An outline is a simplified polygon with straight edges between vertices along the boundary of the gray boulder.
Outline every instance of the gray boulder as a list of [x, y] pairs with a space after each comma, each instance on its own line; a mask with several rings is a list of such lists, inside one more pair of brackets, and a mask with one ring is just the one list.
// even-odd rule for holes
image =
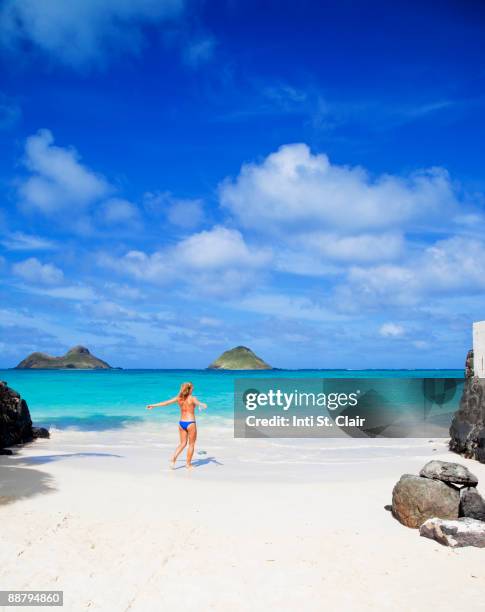
[[455, 547], [473, 546], [482, 548], [485, 547], [485, 522], [466, 517], [455, 520], [443, 520], [439, 518], [431, 518], [421, 525], [420, 530], [420, 535], [434, 540], [446, 546]]
[[459, 490], [440, 481], [413, 475], [404, 474], [394, 487], [392, 495], [392, 512], [395, 518], [408, 527], [417, 528], [429, 518], [436, 517], [447, 519], [457, 519], [459, 515], [459, 505], [460, 497]]
[[459, 409], [454, 416], [450, 428], [450, 438], [449, 449], [468, 458], [473, 458], [485, 464], [485, 379], [474, 378], [473, 359], [473, 351], [469, 351], [467, 356], [465, 374], [465, 381]]
[[453, 483], [458, 485], [475, 486], [478, 484], [478, 478], [473, 474], [463, 465], [456, 463], [434, 460], [432, 460], [423, 467], [420, 472], [420, 476], [427, 478], [438, 480], [448, 483]]
[[467, 488], [469, 487], [465, 487], [461, 490], [460, 499], [460, 517], [467, 517], [482, 521], [485, 521], [485, 501], [475, 487]]

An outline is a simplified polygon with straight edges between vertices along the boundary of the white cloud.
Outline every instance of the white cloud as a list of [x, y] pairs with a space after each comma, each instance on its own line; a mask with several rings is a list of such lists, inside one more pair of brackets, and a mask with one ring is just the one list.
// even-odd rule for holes
[[81, 0], [70, 0], [67, 8], [64, 0], [6, 0], [0, 11], [0, 33], [4, 45], [19, 50], [24, 47], [26, 42], [45, 53], [55, 61], [78, 68], [90, 64], [103, 64], [109, 52], [124, 50], [136, 53], [140, 48], [143, 40], [143, 25], [148, 24], [158, 24], [180, 16], [184, 7], [184, 0]]
[[259, 294], [255, 293], [249, 295], [235, 303], [234, 307], [249, 311], [271, 316], [280, 317], [284, 319], [295, 319], [299, 321], [310, 321], [323, 322], [343, 320], [346, 318], [343, 315], [333, 312], [330, 308], [307, 297], [295, 295], [287, 295], [283, 293], [269, 292]]
[[147, 211], [153, 214], [163, 213], [171, 224], [178, 227], [189, 230], [200, 226], [204, 219], [204, 213], [203, 200], [198, 198], [191, 199], [187, 198], [177, 198], [168, 192], [148, 192], [144, 194], [144, 205]]
[[115, 302], [107, 300], [102, 300], [91, 305], [89, 311], [93, 316], [104, 319], [119, 318], [124, 318], [136, 320], [137, 319], [143, 319], [144, 315], [132, 309], [129, 309]]
[[342, 272], [341, 267], [334, 262], [323, 261], [316, 253], [306, 249], [302, 246], [296, 250], [291, 248], [283, 248], [281, 243], [275, 251], [274, 260], [275, 270], [303, 276], [333, 276]]
[[271, 260], [272, 254], [269, 249], [249, 246], [239, 231], [218, 226], [209, 230], [194, 234], [182, 240], [172, 247], [149, 254], [142, 251], [130, 251], [120, 258], [105, 254], [100, 256], [99, 264], [138, 279], [160, 284], [175, 282], [180, 285], [195, 285], [199, 291], [214, 294], [228, 294], [232, 291], [237, 291], [251, 284], [257, 276]]
[[357, 304], [365, 302], [378, 302], [410, 304], [416, 302], [417, 290], [417, 278], [413, 269], [399, 265], [380, 265], [367, 268], [351, 267], [347, 274], [347, 287], [349, 291], [349, 300]]
[[200, 225], [204, 218], [203, 203], [201, 199], [188, 199], [186, 200], [175, 200], [168, 211], [168, 219], [171, 224], [187, 229], [191, 229]]
[[395, 338], [400, 337], [404, 335], [405, 331], [404, 327], [398, 324], [391, 322], [389, 322], [382, 325], [379, 330], [379, 334], [384, 337], [388, 337]]
[[291, 85], [278, 83], [278, 84], [264, 87], [261, 92], [263, 96], [276, 103], [282, 110], [290, 111], [294, 110], [294, 106], [306, 102], [308, 99], [309, 95], [306, 91], [297, 89]]
[[[15, 285], [16, 289], [36, 295], [46, 296], [62, 300], [85, 302], [92, 302], [99, 299], [99, 297], [95, 290], [91, 287], [82, 283], [70, 285], [64, 285], [46, 286], [51, 283], [45, 283], [42, 287], [40, 283], [27, 285], [23, 284]], [[34, 283], [36, 282], [30, 279], [24, 279]]]
[[139, 212], [137, 207], [127, 200], [119, 198], [112, 198], [102, 204], [101, 211], [101, 215], [104, 221], [109, 224], [115, 224], [113, 225], [132, 223], [139, 220]]
[[374, 234], [340, 235], [336, 233], [328, 233], [319, 231], [313, 232], [307, 231], [297, 235], [293, 240], [303, 249], [312, 253], [314, 257], [320, 255], [327, 259], [333, 260], [337, 262], [370, 262], [394, 259], [400, 255], [404, 246], [403, 236], [397, 232], [378, 233]]
[[0, 242], [7, 250], [14, 251], [29, 251], [52, 250], [56, 249], [57, 245], [52, 241], [39, 236], [31, 235], [18, 231], [10, 234], [3, 238]]
[[[104, 345], [111, 343], [113, 339], [106, 335], [102, 336], [87, 330], [85, 324], [78, 327], [77, 322], [70, 321], [66, 324], [60, 321], [57, 312], [53, 315], [43, 313], [41, 317], [39, 312], [32, 313], [25, 309], [0, 309], [0, 320], [2, 325], [6, 327], [24, 328], [31, 338], [33, 333], [38, 334], [48, 334], [57, 340], [59, 344], [64, 350], [77, 344], [82, 340], [83, 344], [93, 347]], [[32, 345], [31, 350], [46, 350], [45, 346]], [[15, 337], [18, 337], [18, 331], [15, 329]]]
[[209, 35], [189, 41], [186, 45], [183, 50], [182, 56], [184, 63], [191, 67], [196, 68], [202, 64], [206, 63], [212, 59], [216, 45], [216, 41], [214, 37]]
[[468, 213], [457, 215], [453, 220], [453, 222], [464, 227], [475, 228], [479, 227], [479, 232], [485, 221], [485, 216], [481, 213], [473, 212], [475, 213]]
[[51, 264], [42, 264], [37, 258], [30, 258], [22, 262], [17, 263], [12, 266], [13, 273], [26, 281], [38, 284], [53, 285], [61, 283], [63, 279], [63, 271]]
[[415, 173], [405, 178], [388, 175], [373, 178], [361, 167], [352, 167], [332, 164], [325, 154], [313, 155], [306, 144], [293, 144], [283, 146], [259, 163], [244, 164], [236, 180], [226, 179], [219, 188], [221, 202], [244, 226], [262, 230], [296, 230], [305, 226], [354, 234], [371, 230], [378, 231], [417, 221], [442, 218], [447, 212], [456, 208], [458, 204], [448, 174], [441, 167]]
[[171, 271], [166, 257], [160, 252], [156, 252], [151, 255], [139, 250], [133, 250], [128, 252], [123, 257], [115, 257], [110, 254], [104, 253], [100, 254], [98, 258], [98, 262], [102, 267], [114, 270], [121, 274], [127, 275], [140, 280], [145, 280], [157, 283], [165, 283], [169, 279]]
[[[477, 232], [470, 234], [469, 226], [475, 227], [482, 216], [477, 207], [460, 201], [456, 187], [444, 169], [437, 168], [413, 173], [406, 177], [384, 175], [373, 177], [362, 168], [332, 164], [326, 155], [314, 155], [305, 144], [284, 145], [260, 162], [243, 165], [237, 178], [224, 180], [219, 187], [221, 206], [232, 214], [235, 221], [258, 236], [276, 252], [273, 261], [274, 269], [292, 274], [327, 277], [331, 284], [324, 289], [328, 295], [332, 292], [337, 309], [358, 311], [360, 305], [374, 308], [384, 305], [406, 306], [418, 304], [426, 296], [450, 296], [459, 292], [477, 293], [485, 289], [485, 243]], [[418, 240], [416, 236], [428, 230], [448, 237], [435, 242]]]
[[232, 266], [243, 268], [260, 268], [270, 260], [271, 254], [268, 249], [256, 248], [250, 248], [239, 231], [216, 225], [213, 229], [195, 234], [179, 242], [174, 249], [175, 261], [195, 270], [220, 270]]
[[345, 287], [338, 289], [343, 300], [342, 290], [348, 297], [358, 303], [381, 304], [414, 304], [428, 296], [474, 295], [485, 291], [485, 241], [454, 236], [425, 247], [414, 253], [408, 253], [401, 265], [382, 265], [365, 268], [361, 267], [351, 267], [348, 273]]
[[113, 282], [108, 282], [103, 285], [107, 294], [117, 296], [115, 297], [131, 300], [140, 300], [145, 299], [145, 295], [139, 288], [125, 284], [120, 284]]
[[43, 129], [36, 134], [27, 138], [25, 150], [25, 165], [32, 174], [20, 184], [19, 191], [24, 205], [47, 214], [52, 214], [60, 210], [69, 210], [70, 214], [76, 214], [100, 198], [106, 196], [111, 189], [109, 185], [104, 178], [94, 173], [80, 162], [79, 156], [73, 148], [67, 149], [54, 145], [54, 141], [51, 131]]
[[208, 317], [204, 316], [199, 318], [199, 322], [201, 326], [205, 327], [214, 328], [221, 327], [223, 323], [221, 320], [212, 317]]
[[45, 289], [42, 291], [42, 295], [47, 295], [50, 297], [66, 300], [81, 301], [91, 301], [97, 299], [97, 294], [91, 287], [81, 284], [77, 284], [75, 285], [70, 285], [53, 288]]
[[420, 340], [417, 340], [412, 343], [414, 347], [420, 350], [425, 350], [429, 348], [430, 346], [430, 344], [428, 342]]

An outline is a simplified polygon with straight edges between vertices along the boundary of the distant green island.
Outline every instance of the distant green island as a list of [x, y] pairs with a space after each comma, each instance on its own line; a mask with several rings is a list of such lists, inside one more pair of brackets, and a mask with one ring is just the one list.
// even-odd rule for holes
[[273, 369], [272, 367], [259, 357], [250, 349], [244, 346], [238, 346], [223, 353], [212, 363], [208, 367], [208, 369], [241, 370], [262, 370]]
[[71, 349], [63, 356], [56, 357], [40, 352], [35, 352], [31, 354], [19, 363], [15, 369], [113, 369], [109, 364], [91, 354], [87, 348], [82, 346], [76, 346]]
[[[15, 369], [79, 369], [88, 370], [101, 369], [106, 370], [119, 368], [114, 368], [101, 359], [91, 354], [88, 348], [80, 345], [71, 348], [64, 356], [54, 356], [41, 352], [33, 352], [20, 362]], [[238, 346], [224, 352], [213, 362], [207, 368], [213, 370], [270, 370], [274, 368], [267, 363], [246, 346]]]

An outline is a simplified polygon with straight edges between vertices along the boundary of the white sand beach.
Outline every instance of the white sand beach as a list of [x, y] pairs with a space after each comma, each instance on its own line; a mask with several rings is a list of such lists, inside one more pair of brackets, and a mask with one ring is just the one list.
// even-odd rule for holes
[[453, 550], [440, 545], [399, 524], [384, 507], [390, 503], [392, 487], [402, 473], [416, 473], [429, 458], [457, 461], [470, 467], [485, 487], [485, 466], [449, 453], [444, 440], [233, 440], [231, 428], [201, 426], [194, 470], [168, 469], [168, 459], [175, 443], [176, 427], [135, 427], [105, 432], [54, 431], [50, 440], [39, 440], [0, 461], [2, 544], [0, 551], [1, 589], [63, 589], [65, 610], [135, 611], [186, 610], [232, 612], [278, 610], [429, 610], [438, 605], [439, 610], [482, 609], [485, 580], [483, 550], [470, 548]]

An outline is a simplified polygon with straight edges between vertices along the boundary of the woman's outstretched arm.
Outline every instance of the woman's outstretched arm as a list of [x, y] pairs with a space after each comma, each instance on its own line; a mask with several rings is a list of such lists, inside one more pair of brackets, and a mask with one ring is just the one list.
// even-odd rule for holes
[[200, 401], [194, 396], [193, 397], [195, 403], [199, 408], [199, 410], [206, 409], [207, 409], [207, 404], [204, 403]]
[[178, 396], [176, 396], [168, 400], [154, 404], [150, 404], [145, 407], [149, 410], [150, 410], [156, 407], [160, 407], [169, 405], [177, 402], [178, 400]]

